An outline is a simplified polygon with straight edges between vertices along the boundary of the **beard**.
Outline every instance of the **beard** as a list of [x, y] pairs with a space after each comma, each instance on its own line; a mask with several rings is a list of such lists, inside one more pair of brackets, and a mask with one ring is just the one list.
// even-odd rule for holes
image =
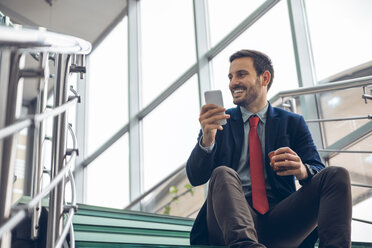
[[254, 85], [252, 86], [246, 87], [242, 87], [245, 91], [245, 95], [241, 97], [237, 98], [233, 98], [233, 103], [236, 105], [241, 106], [246, 108], [256, 101], [259, 95], [259, 91], [261, 86], [261, 81], [259, 77], [257, 77], [257, 78]]

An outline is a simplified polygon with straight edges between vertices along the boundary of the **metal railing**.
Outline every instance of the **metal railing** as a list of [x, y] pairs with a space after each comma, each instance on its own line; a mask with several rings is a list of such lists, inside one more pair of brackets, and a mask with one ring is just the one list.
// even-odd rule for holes
[[[77, 209], [76, 202], [75, 184], [71, 169], [74, 160], [78, 153], [76, 137], [72, 129], [67, 123], [67, 110], [76, 105], [81, 99], [76, 92], [72, 89], [73, 96], [68, 96], [69, 88], [69, 78], [72, 73], [80, 73], [81, 79], [85, 71], [85, 55], [89, 53], [91, 49], [90, 43], [75, 37], [49, 32], [44, 29], [25, 29], [18, 25], [14, 25], [15, 28], [0, 26], [0, 247], [11, 247], [11, 231], [26, 217], [31, 217], [31, 239], [36, 239], [39, 235], [38, 230], [41, 208], [41, 200], [49, 195], [49, 205], [47, 239], [47, 247], [62, 247], [69, 232], [71, 247], [74, 247], [74, 238], [72, 224], [72, 219]], [[28, 138], [32, 140], [26, 148], [32, 153], [32, 173], [28, 175], [31, 179], [31, 201], [23, 206], [12, 207], [12, 197], [17, 136], [27, 127]], [[41, 176], [43, 172], [43, 166], [42, 155], [44, 151], [43, 143], [46, 139], [46, 120], [53, 118], [52, 150], [51, 179], [50, 183], [42, 188]], [[23, 81], [27, 78], [36, 81], [37, 89], [34, 102], [35, 113], [21, 118], [20, 111], [23, 97], [22, 92]], [[64, 189], [68, 179], [71, 185], [72, 195], [71, 203], [66, 206]], [[31, 55], [39, 63], [37, 68], [28, 68], [24, 61], [27, 55]], [[72, 136], [73, 148], [67, 150], [67, 130]], [[47, 100], [52, 95], [54, 100], [54, 108], [47, 111]], [[48, 81], [53, 79], [53, 94], [49, 93]], [[49, 73], [50, 62], [55, 69], [52, 77]]]

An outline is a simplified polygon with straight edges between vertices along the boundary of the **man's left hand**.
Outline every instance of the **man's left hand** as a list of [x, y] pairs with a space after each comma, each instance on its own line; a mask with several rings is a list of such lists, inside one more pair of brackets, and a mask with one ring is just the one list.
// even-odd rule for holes
[[282, 147], [276, 150], [275, 151], [273, 158], [272, 156], [272, 161], [271, 165], [276, 174], [280, 176], [295, 175], [298, 180], [302, 180], [307, 178], [308, 174], [305, 166], [302, 162], [300, 158], [291, 148], [287, 147]]

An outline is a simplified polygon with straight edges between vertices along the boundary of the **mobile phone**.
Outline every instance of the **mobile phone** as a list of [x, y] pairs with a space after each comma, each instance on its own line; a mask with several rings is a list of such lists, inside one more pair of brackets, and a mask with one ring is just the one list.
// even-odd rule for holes
[[[221, 90], [209, 90], [211, 91], [206, 91], [204, 92], [205, 100], [206, 104], [214, 104], [220, 107], [224, 107], [222, 94]], [[217, 122], [217, 123], [221, 125], [225, 125], [226, 123], [226, 119], [224, 119]], [[224, 114], [226, 113], [222, 112], [218, 114]]]

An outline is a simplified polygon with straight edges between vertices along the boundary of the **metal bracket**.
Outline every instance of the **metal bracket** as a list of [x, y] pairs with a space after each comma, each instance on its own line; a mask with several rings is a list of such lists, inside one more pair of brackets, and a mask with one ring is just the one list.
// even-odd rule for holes
[[75, 95], [73, 96], [69, 96], [68, 99], [69, 101], [75, 98], [79, 99], [78, 100], [78, 103], [81, 103], [81, 98], [77, 91], [74, 89], [72, 85], [70, 87], [70, 91]]
[[[372, 100], [372, 95], [370, 94], [366, 94], [366, 86], [363, 86], [363, 93], [362, 98], [364, 99], [366, 104], [368, 103], [367, 100]], [[371, 92], [372, 94], [372, 89]]]
[[45, 75], [45, 70], [43, 69], [24, 69], [20, 70], [20, 77], [23, 78], [43, 78]]
[[79, 149], [67, 148], [66, 151], [66, 155], [70, 156], [74, 153], [72, 152], [76, 152], [76, 155], [79, 156]]
[[79, 66], [75, 64], [71, 64], [70, 69], [70, 73], [80, 73], [80, 79], [84, 79], [83, 78], [84, 73], [86, 73], [86, 66]]
[[78, 206], [76, 205], [67, 205], [65, 206], [64, 207], [64, 213], [68, 213], [70, 209], [74, 209], [75, 214], [76, 213], [78, 209]]
[[296, 113], [297, 109], [296, 111], [296, 99], [292, 97], [287, 98], [289, 99], [284, 100], [284, 97], [282, 97], [282, 102], [281, 104], [282, 108], [283, 108], [290, 111], [294, 113]]

